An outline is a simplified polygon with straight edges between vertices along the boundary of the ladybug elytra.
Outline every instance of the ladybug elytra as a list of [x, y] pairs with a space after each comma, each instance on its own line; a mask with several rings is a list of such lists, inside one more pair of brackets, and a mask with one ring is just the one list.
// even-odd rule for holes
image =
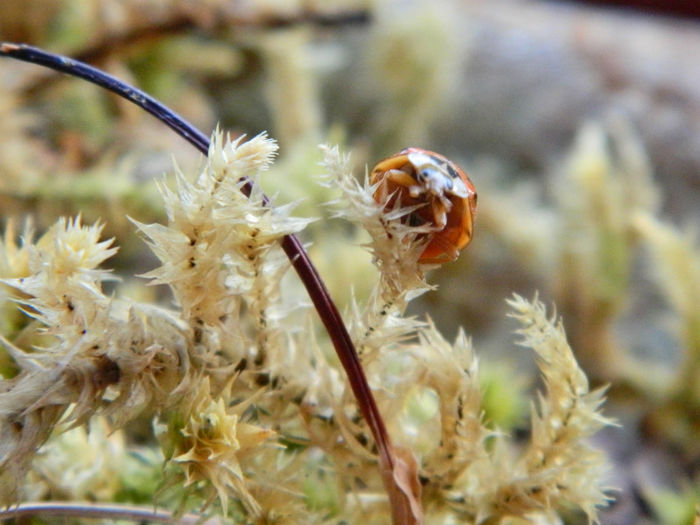
[[435, 227], [435, 231], [428, 234], [431, 238], [417, 261], [421, 263], [436, 264], [455, 260], [462, 249], [470, 242], [473, 232], [473, 222], [475, 217], [477, 196], [474, 186], [464, 171], [452, 161], [437, 153], [419, 148], [408, 148], [377, 163], [370, 175], [370, 183], [377, 186], [374, 195], [375, 202], [385, 203], [387, 209], [393, 208], [398, 198], [401, 206], [420, 206], [402, 219], [406, 224], [413, 225], [429, 224]]

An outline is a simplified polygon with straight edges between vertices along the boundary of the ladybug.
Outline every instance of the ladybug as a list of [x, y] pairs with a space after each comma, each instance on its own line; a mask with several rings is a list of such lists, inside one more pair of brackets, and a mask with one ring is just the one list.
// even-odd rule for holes
[[473, 232], [473, 223], [476, 213], [477, 194], [473, 185], [464, 171], [453, 162], [443, 156], [432, 151], [411, 147], [381, 161], [375, 165], [370, 174], [370, 183], [376, 186], [374, 198], [377, 203], [385, 203], [386, 209], [393, 209], [398, 198], [402, 207], [421, 205], [401, 220], [407, 224], [416, 226], [427, 224], [434, 226], [436, 231], [426, 234], [432, 236], [419, 258], [418, 263], [438, 264], [455, 260], [462, 249], [470, 242]]

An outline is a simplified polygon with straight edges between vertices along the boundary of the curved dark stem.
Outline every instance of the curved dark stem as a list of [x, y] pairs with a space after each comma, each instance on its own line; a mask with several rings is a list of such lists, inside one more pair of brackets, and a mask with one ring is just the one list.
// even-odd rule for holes
[[179, 115], [149, 95], [92, 66], [65, 56], [53, 54], [34, 47], [21, 44], [0, 43], [0, 54], [20, 60], [33, 63], [86, 80], [112, 92], [132, 102], [157, 118], [164, 123], [206, 155], [209, 147], [209, 138]]
[[[282, 247], [305, 287], [334, 345], [337, 354], [347, 374], [350, 385], [360, 409], [370, 428], [378, 450], [385, 483], [394, 483], [390, 475], [388, 480], [385, 472], [392, 472], [394, 467], [394, 455], [389, 437], [350, 336], [337, 308], [331, 298], [326, 287], [298, 238], [293, 235], [286, 235], [281, 242]], [[115, 93], [132, 102], [160, 120], [206, 155], [210, 144], [209, 138], [180, 116], [147, 94], [89, 65], [67, 57], [54, 54], [27, 45], [10, 43], [0, 43], [0, 55], [38, 64], [88, 81]], [[244, 194], [249, 196], [253, 186], [249, 182], [241, 187]], [[392, 487], [386, 487], [392, 492]]]

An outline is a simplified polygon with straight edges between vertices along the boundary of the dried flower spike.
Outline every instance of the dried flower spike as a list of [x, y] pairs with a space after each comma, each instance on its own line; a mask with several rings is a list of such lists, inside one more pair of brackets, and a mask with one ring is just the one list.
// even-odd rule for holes
[[396, 154], [379, 162], [373, 169], [370, 176], [370, 183], [376, 186], [374, 197], [377, 202], [385, 205], [385, 209], [390, 210], [398, 206], [416, 208], [401, 218], [404, 223], [413, 226], [429, 225], [435, 227], [429, 234], [427, 243], [417, 262], [428, 264], [438, 264], [455, 260], [462, 249], [470, 242], [473, 232], [473, 223], [476, 213], [477, 194], [473, 185], [464, 171], [447, 158], [434, 152], [417, 148], [407, 148]]

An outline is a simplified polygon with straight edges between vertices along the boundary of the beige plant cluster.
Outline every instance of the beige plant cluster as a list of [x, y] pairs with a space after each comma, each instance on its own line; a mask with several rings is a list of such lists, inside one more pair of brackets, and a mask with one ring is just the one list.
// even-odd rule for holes
[[[100, 266], [117, 251], [111, 240], [101, 240], [102, 225], [83, 226], [80, 218], [62, 219], [37, 239], [28, 226], [19, 242], [11, 225], [0, 247], [3, 312], [21, 311], [2, 337], [2, 346], [17, 372], [0, 383], [0, 488], [3, 504], [19, 501], [27, 473], [36, 481], [36, 451], [66, 430], [105, 416], [113, 430], [144, 416], [152, 419], [165, 462], [159, 497], [181, 512], [192, 507], [247, 523], [387, 522], [390, 514], [371, 435], [326, 340], [320, 337], [314, 314], [284, 277], [291, 266], [277, 243], [285, 235], [301, 231], [310, 221], [291, 216], [292, 206], [266, 205], [257, 181], [276, 153], [276, 143], [262, 134], [248, 141], [228, 141], [217, 131], [205, 165], [195, 181], [178, 172], [174, 185], [160, 184], [168, 219], [166, 225], [134, 222], [161, 264], [145, 276], [152, 285], [167, 285], [176, 306], [141, 303], [104, 292], [103, 282], [117, 277]], [[347, 160], [334, 148], [324, 148], [325, 183], [341, 189], [342, 197], [333, 206], [338, 215], [368, 230], [377, 271], [377, 287], [365, 303], [354, 302], [345, 317], [393, 442], [415, 458], [427, 523], [490, 523], [513, 517], [558, 524], [557, 511], [578, 506], [592, 519], [609, 498], [604, 491], [605, 457], [586, 440], [609, 421], [600, 412], [604, 392], [591, 389], [567, 342], [563, 327], [538, 301], [515, 296], [508, 302], [520, 327], [521, 344], [534, 350], [545, 387], [532, 407], [530, 440], [523, 447], [484, 420], [478, 363], [470, 341], [462, 331], [452, 344], [431, 323], [404, 315], [410, 300], [432, 288], [425, 279], [427, 268], [417, 264], [426, 232], [402, 224], [399, 219], [411, 210], [399, 207], [389, 210], [372, 198], [373, 187], [355, 181]], [[250, 198], [239, 191], [252, 180]]]

